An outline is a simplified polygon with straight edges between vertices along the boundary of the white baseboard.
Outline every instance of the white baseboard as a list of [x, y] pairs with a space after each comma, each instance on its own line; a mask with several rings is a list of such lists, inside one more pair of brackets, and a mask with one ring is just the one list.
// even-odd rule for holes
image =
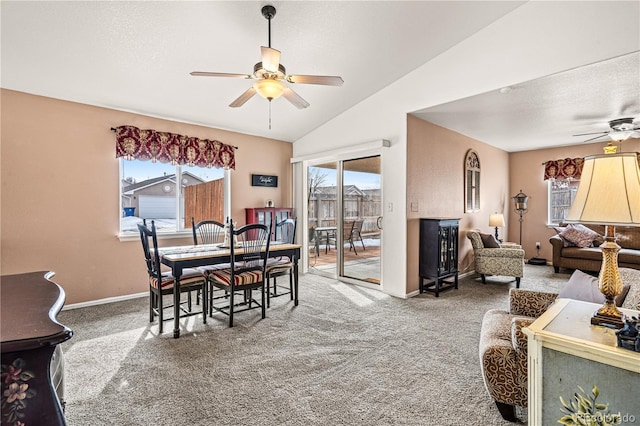
[[112, 297], [91, 301], [65, 305], [62, 310], [67, 310], [80, 308], [99, 305], [133, 299], [143, 297], [147, 297], [149, 293], [147, 292], [142, 292], [142, 293], [120, 296]]

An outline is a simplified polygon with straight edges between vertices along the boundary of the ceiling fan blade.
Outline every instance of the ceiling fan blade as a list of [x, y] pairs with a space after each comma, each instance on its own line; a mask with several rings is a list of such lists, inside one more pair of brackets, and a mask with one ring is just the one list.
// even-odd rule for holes
[[603, 137], [607, 136], [607, 133], [597, 136], [594, 137], [586, 140], [582, 142], [584, 143], [596, 140]]
[[571, 135], [574, 136], [582, 136], [591, 135], [600, 134], [604, 136], [605, 135], [609, 133], [609, 131], [602, 131], [598, 132], [594, 132]]
[[304, 75], [291, 75], [286, 77], [286, 80], [291, 83], [310, 84], [326, 85], [335, 86], [341, 86], [344, 82], [342, 78], [338, 76], [326, 76]]
[[246, 79], [251, 79], [252, 77], [251, 75], [245, 74], [224, 73], [214, 72], [208, 72], [194, 71], [190, 73], [190, 75], [195, 76], [219, 77], [241, 78]]
[[281, 52], [275, 49], [269, 47], [261, 46], [262, 64], [263, 69], [275, 73], [278, 71], [280, 63]]
[[303, 109], [311, 105], [290, 88], [286, 87], [281, 95], [284, 97], [295, 106], [300, 109]]
[[234, 108], [242, 106], [245, 103], [252, 97], [256, 94], [256, 90], [253, 86], [248, 89], [229, 105], [230, 107]]

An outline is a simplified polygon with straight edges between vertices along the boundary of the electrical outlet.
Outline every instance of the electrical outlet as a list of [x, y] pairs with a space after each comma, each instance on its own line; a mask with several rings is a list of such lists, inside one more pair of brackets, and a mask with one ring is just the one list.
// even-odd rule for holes
[[536, 245], [536, 249], [539, 250], [540, 250], [541, 246], [541, 243], [540, 242], [536, 242], [535, 245]]
[[419, 206], [418, 202], [414, 201], [412, 201], [411, 204], [411, 212], [418, 212], [419, 210]]
[[390, 202], [388, 204], [388, 211], [391, 212], [393, 211], [393, 204], [394, 203]]

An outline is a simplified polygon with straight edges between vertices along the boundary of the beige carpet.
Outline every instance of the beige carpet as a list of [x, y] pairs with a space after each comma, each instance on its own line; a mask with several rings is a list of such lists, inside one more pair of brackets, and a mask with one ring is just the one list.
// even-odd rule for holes
[[[172, 325], [167, 322], [164, 335], [157, 336], [157, 324], [148, 324], [148, 298], [60, 312], [59, 321], [75, 330], [73, 339], [63, 344], [66, 356], [66, 414], [69, 425], [486, 425], [506, 425], [484, 388], [478, 360], [478, 336], [483, 315], [488, 308], [506, 308], [508, 291], [516, 282], [505, 277], [489, 277], [486, 286], [476, 277], [461, 278], [458, 290], [445, 291], [437, 300], [431, 293], [405, 300], [387, 296], [379, 292], [308, 274], [300, 279], [300, 305], [296, 308], [287, 296], [274, 299], [265, 320], [260, 320], [259, 309], [238, 314], [232, 329], [219, 314], [203, 325], [199, 316], [184, 319], [181, 339], [172, 339]], [[551, 267], [527, 265], [521, 288], [555, 291], [569, 278], [568, 274], [554, 274]], [[523, 419], [527, 412], [517, 411]]]

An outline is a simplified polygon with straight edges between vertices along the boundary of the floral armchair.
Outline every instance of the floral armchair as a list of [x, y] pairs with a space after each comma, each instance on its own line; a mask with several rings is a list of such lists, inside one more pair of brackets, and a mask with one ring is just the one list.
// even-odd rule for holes
[[520, 282], [524, 269], [524, 251], [521, 246], [513, 243], [499, 244], [495, 244], [499, 247], [488, 248], [483, 241], [482, 234], [478, 231], [472, 230], [467, 232], [467, 236], [471, 242], [474, 251], [475, 271], [481, 275], [482, 282], [486, 284], [486, 275], [513, 276], [516, 280], [516, 288], [519, 288]]
[[479, 353], [485, 387], [495, 402], [503, 418], [509, 421], [516, 421], [515, 410], [516, 405], [526, 407], [528, 395], [527, 384], [527, 336], [522, 332], [522, 328], [527, 327], [554, 302], [558, 294], [533, 291], [511, 288], [509, 294], [509, 311], [494, 309], [486, 312], [482, 324], [479, 347]]

